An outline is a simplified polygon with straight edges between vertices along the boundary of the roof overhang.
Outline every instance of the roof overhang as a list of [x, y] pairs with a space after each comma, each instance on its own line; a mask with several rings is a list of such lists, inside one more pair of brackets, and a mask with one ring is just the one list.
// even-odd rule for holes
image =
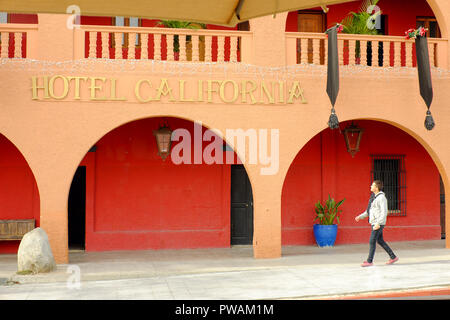
[[[334, 4], [355, 1], [353, 0], [0, 0], [0, 11], [14, 13], [52, 13], [56, 14], [75, 13], [87, 16], [115, 16], [138, 17], [148, 19], [175, 20], [196, 22], [228, 26], [234, 26], [238, 23], [254, 18], [273, 14], [317, 7]], [[73, 5], [78, 6], [79, 12], [69, 10]]]

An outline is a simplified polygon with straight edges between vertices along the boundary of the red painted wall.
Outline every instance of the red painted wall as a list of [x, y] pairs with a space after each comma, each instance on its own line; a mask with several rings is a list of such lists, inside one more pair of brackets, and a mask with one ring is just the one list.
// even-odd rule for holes
[[[39, 195], [36, 183], [32, 172], [25, 159], [16, 147], [6, 138], [0, 134], [0, 220], [21, 219], [36, 219], [36, 226], [40, 225]], [[21, 241], [0, 241], [0, 253], [16, 253], [19, 245]]]
[[[187, 164], [175, 165], [169, 157], [164, 161], [157, 155], [156, 141], [152, 131], [159, 128], [160, 118], [136, 121], [125, 125], [107, 134], [96, 145], [98, 151], [88, 153], [80, 165], [87, 165], [86, 251], [145, 249], [219, 247], [228, 247], [230, 243], [230, 165]], [[194, 138], [193, 123], [180, 119], [170, 118], [168, 122], [171, 129], [182, 128], [189, 130]], [[205, 141], [204, 146], [210, 143]]]
[[[328, 129], [316, 136], [299, 152], [291, 166], [286, 177], [282, 195], [282, 244], [287, 245], [300, 244], [304, 245], [315, 244], [312, 228], [314, 217], [314, 205], [319, 199], [326, 200], [329, 192], [337, 200], [345, 199], [336, 244], [368, 242], [370, 231], [367, 220], [355, 222], [354, 217], [365, 210], [370, 194], [370, 179], [371, 161], [370, 154], [406, 154], [405, 161], [407, 189], [407, 216], [388, 217], [385, 238], [389, 240], [402, 241], [440, 239], [439, 173], [431, 158], [420, 144], [403, 131], [387, 124], [371, 121], [357, 121], [357, 125], [364, 129], [359, 152], [353, 159], [347, 151], [343, 134]], [[341, 129], [349, 123], [341, 123]]]
[[[377, 5], [379, 6], [383, 14], [387, 15], [388, 17], [387, 27], [389, 35], [400, 36], [404, 36], [404, 32], [410, 28], [416, 28], [416, 16], [425, 16], [434, 17], [434, 15], [426, 0], [411, 0], [407, 1], [391, 0], [380, 0]], [[351, 2], [328, 6], [329, 10], [327, 14], [327, 24], [328, 28], [333, 26], [337, 23], [341, 22], [350, 11], [358, 12], [361, 6], [361, 1], [354, 1]], [[297, 31], [297, 12], [289, 12], [286, 27], [286, 31], [295, 32]], [[314, 10], [322, 10], [319, 8], [314, 8]]]
[[37, 24], [38, 22], [38, 18], [37, 14], [23, 14], [15, 13], [11, 13], [9, 14], [8, 15], [8, 23], [12, 23], [31, 24]]

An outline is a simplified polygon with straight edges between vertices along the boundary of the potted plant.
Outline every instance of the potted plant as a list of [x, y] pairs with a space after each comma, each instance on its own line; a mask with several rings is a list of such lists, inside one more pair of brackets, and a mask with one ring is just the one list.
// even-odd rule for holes
[[[342, 33], [353, 34], [360, 34], [375, 35], [379, 34], [378, 30], [374, 26], [374, 19], [380, 15], [382, 11], [377, 11], [373, 16], [370, 12], [372, 8], [377, 5], [379, 0], [366, 0], [362, 2], [359, 12], [351, 12], [342, 20], [340, 24], [343, 25]], [[356, 40], [355, 49], [356, 64], [360, 64], [360, 41]], [[368, 55], [371, 56], [371, 43], [369, 40], [368, 45]]]
[[335, 242], [337, 233], [337, 225], [340, 221], [339, 220], [339, 215], [343, 210], [339, 209], [345, 200], [345, 198], [337, 203], [330, 195], [326, 201], [324, 205], [319, 201], [315, 204], [315, 209], [316, 217], [314, 221], [319, 221], [319, 224], [314, 224], [313, 228], [316, 241], [319, 247], [333, 246]]
[[[187, 22], [183, 21], [169, 20], [162, 20], [157, 24], [168, 28], [196, 29], [206, 29], [206, 25], [201, 23]], [[192, 53], [192, 49], [191, 36], [188, 35], [186, 38], [186, 52], [187, 60], [191, 60]], [[173, 44], [175, 60], [179, 60], [179, 36], [174, 34], [174, 44]], [[202, 60], [202, 55], [204, 55], [204, 42], [201, 36], [199, 39], [199, 51], [200, 60]]]

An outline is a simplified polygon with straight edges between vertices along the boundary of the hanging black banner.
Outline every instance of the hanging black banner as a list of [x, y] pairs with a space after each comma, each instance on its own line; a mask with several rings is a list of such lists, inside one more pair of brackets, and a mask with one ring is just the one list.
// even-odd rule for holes
[[427, 38], [424, 36], [417, 36], [415, 40], [416, 50], [416, 54], [418, 74], [420, 89], [420, 93], [426, 104], [428, 109], [424, 125], [428, 131], [434, 129], [435, 124], [430, 111], [430, 107], [432, 102], [433, 96], [433, 92], [431, 78], [430, 63], [428, 49]]
[[338, 25], [329, 29], [325, 32], [328, 36], [328, 55], [327, 78], [327, 87], [326, 91], [330, 99], [332, 105], [331, 114], [328, 122], [328, 126], [332, 129], [339, 128], [339, 123], [334, 107], [338, 95], [339, 89], [339, 68], [337, 35], [338, 31], [337, 32]]

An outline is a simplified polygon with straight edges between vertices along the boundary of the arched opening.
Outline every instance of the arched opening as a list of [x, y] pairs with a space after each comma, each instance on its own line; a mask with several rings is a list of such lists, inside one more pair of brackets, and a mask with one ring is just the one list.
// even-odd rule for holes
[[14, 144], [4, 136], [0, 134], [0, 220], [0, 253], [17, 253], [21, 238], [26, 231], [40, 226], [40, 203], [38, 187], [32, 171], [24, 157]]
[[[366, 243], [368, 239], [367, 223], [355, 222], [354, 218], [366, 209], [370, 193], [370, 185], [373, 179], [384, 180], [389, 212], [386, 228], [386, 239], [393, 241], [439, 240], [444, 229], [442, 206], [440, 202], [441, 193], [440, 176], [439, 171], [432, 158], [421, 144], [406, 132], [388, 123], [370, 120], [355, 120], [340, 123], [340, 130], [325, 129], [310, 140], [299, 152], [290, 166], [285, 179], [282, 194], [282, 245], [315, 245], [313, 232], [314, 206], [317, 201], [324, 201], [329, 194], [337, 200], [346, 199], [342, 207], [342, 212], [336, 244]], [[359, 150], [354, 157], [347, 151], [343, 130], [353, 123], [364, 130], [361, 140]]]
[[[225, 144], [220, 136], [199, 123], [173, 117], [154, 117], [129, 122], [107, 133], [92, 147], [81, 162], [74, 176], [69, 197], [69, 248], [83, 248], [87, 251], [200, 248], [228, 247], [233, 244], [251, 244], [253, 233], [253, 215], [251, 186], [246, 172], [234, 151]], [[164, 124], [172, 130], [171, 154], [164, 160], [159, 154], [154, 132]], [[84, 217], [75, 218], [77, 210]]]

